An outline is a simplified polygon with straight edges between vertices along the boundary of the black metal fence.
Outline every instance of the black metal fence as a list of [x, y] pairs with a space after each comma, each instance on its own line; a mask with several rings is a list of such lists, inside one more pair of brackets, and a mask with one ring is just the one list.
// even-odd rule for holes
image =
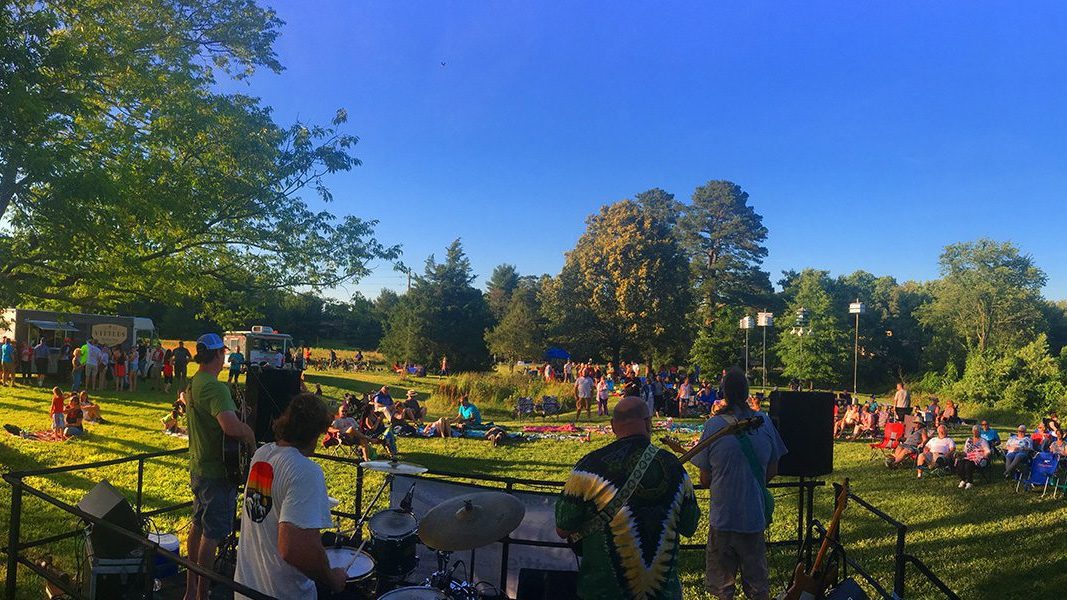
[[[137, 484], [134, 509], [140, 517], [145, 518], [190, 508], [190, 501], [148, 510], [143, 505], [143, 483], [146, 463], [152, 460], [187, 453], [187, 448], [143, 454], [92, 463], [8, 473], [2, 477], [11, 488], [8, 541], [5, 548], [7, 569], [5, 585], [5, 598], [13, 598], [17, 589], [19, 566], [24, 566], [62, 590], [73, 598], [85, 598], [81, 593], [27, 557], [25, 551], [84, 535], [84, 527], [34, 540], [23, 541], [20, 534], [25, 495], [36, 498], [97, 527], [101, 527], [132, 542], [142, 550], [147, 598], [151, 596], [156, 556], [161, 556], [215, 583], [257, 600], [270, 600], [268, 596], [239, 584], [162, 547], [157, 543], [91, 515], [29, 484], [25, 479], [131, 463], [137, 463]], [[861, 565], [845, 555], [845, 551], [836, 540], [832, 541], [836, 550], [845, 558], [845, 563], [885, 599], [904, 599], [906, 571], [909, 564], [950, 600], [959, 599], [921, 560], [905, 551], [906, 526], [850, 492], [850, 499], [894, 528], [896, 535], [893, 590], [892, 595]], [[770, 482], [771, 490], [797, 490], [795, 535], [769, 540], [769, 545], [795, 547], [810, 565], [813, 530], [825, 536], [825, 529], [813, 516], [814, 488], [825, 486], [824, 481], [801, 479]], [[487, 486], [509, 492], [527, 488], [554, 490], [563, 486], [562, 482], [432, 470], [427, 473], [430, 477], [491, 484]], [[355, 468], [354, 512], [333, 509], [334, 516], [359, 522], [364, 505], [365, 471], [354, 458], [329, 455], [314, 455], [317, 459], [349, 465]], [[566, 543], [508, 537], [502, 540], [500, 590], [506, 586], [509, 547], [513, 544], [540, 547], [567, 548]], [[704, 544], [683, 544], [682, 550], [703, 550]], [[355, 535], [361, 539], [364, 533], [359, 525]]]
[[[876, 517], [891, 527], [895, 535], [895, 543], [893, 556], [894, 572], [891, 593], [859, 562], [848, 556], [847, 551], [836, 537], [829, 540], [834, 552], [842, 558], [843, 576], [847, 576], [849, 568], [858, 575], [885, 600], [901, 600], [905, 598], [905, 586], [907, 578], [907, 567], [910, 563], [924, 578], [950, 600], [960, 600], [958, 595], [947, 586], [928, 566], [915, 556], [907, 553], [905, 540], [907, 531], [907, 526], [882, 511], [849, 490], [848, 500]], [[818, 531], [821, 538], [826, 537], [827, 530], [819, 520], [812, 520], [810, 526], [812, 531]], [[840, 491], [840, 484], [834, 484], [834, 499], [838, 498]], [[809, 534], [809, 540], [814, 538]]]

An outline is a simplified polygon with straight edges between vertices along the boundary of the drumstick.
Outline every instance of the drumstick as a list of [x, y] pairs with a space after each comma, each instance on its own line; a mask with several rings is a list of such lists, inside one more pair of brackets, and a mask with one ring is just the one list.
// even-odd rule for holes
[[343, 569], [347, 575], [348, 570], [356, 561], [359, 557], [370, 538], [369, 537], [364, 540], [356, 550], [354, 555], [350, 562], [349, 562]]

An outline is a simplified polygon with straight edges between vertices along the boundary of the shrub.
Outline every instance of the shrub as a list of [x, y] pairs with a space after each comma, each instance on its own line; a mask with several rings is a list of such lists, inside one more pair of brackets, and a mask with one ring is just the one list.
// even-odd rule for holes
[[522, 374], [486, 373], [461, 373], [443, 380], [437, 387], [428, 403], [433, 410], [439, 413], [449, 413], [454, 412], [461, 396], [467, 394], [471, 401], [485, 414], [504, 416], [513, 414], [518, 397], [530, 397], [536, 400], [545, 395], [552, 395], [559, 398], [562, 410], [573, 410], [574, 405], [573, 401], [572, 384], [558, 383], [546, 383], [543, 379]]

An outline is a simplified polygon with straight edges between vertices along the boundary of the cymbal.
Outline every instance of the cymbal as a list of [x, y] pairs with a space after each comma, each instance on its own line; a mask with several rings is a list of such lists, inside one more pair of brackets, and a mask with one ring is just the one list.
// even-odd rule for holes
[[459, 496], [441, 502], [428, 511], [420, 522], [418, 532], [419, 538], [426, 545], [438, 551], [464, 551], [487, 545], [507, 536], [519, 526], [525, 514], [525, 507], [519, 500], [510, 494], [499, 492], [479, 492]]
[[360, 466], [367, 469], [397, 475], [417, 475], [427, 472], [428, 468], [416, 464], [385, 460], [376, 460], [361, 462]]

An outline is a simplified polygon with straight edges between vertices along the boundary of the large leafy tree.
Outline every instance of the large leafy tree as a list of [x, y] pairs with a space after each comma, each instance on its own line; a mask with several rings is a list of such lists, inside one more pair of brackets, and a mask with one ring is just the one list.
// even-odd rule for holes
[[546, 339], [545, 324], [541, 314], [536, 285], [528, 280], [524, 280], [512, 294], [509, 305], [498, 324], [486, 333], [485, 338], [491, 352], [498, 357], [513, 361], [519, 359], [540, 359], [546, 349]]
[[652, 358], [658, 351], [681, 359], [689, 345], [689, 332], [685, 317], [691, 305], [687, 261], [667, 222], [634, 201], [626, 200], [605, 206], [587, 219], [587, 227], [574, 249], [568, 252], [562, 272], [543, 287], [544, 311], [550, 321], [554, 337], [575, 356], [603, 356], [618, 361], [622, 356]]
[[[775, 349], [784, 367], [782, 375], [813, 385], [833, 386], [842, 382], [842, 375], [848, 362], [850, 344], [848, 333], [842, 325], [842, 319], [834, 310], [830, 293], [831, 281], [825, 271], [806, 269], [791, 283], [794, 289], [788, 290], [792, 299], [784, 313], [776, 318], [776, 327], [780, 330]], [[801, 308], [807, 312], [807, 322], [800, 324], [795, 320]]]
[[258, 68], [281, 69], [272, 48], [280, 23], [273, 12], [246, 0], [135, 0], [119, 3], [96, 0], [13, 1], [0, 14], [0, 295], [9, 304], [30, 298], [83, 309], [108, 309], [137, 299], [178, 303], [187, 299], [207, 299], [205, 311], [237, 306], [264, 291], [309, 286], [313, 291], [366, 275], [370, 259], [395, 259], [399, 249], [381, 246], [373, 237], [374, 222], [312, 210], [300, 195], [311, 188], [324, 200], [331, 199], [322, 177], [360, 164], [351, 152], [357, 138], [337, 129], [346, 119], [341, 110], [330, 126], [305, 125], [279, 126], [255, 97], [217, 92], [216, 76], [243, 78]]
[[483, 294], [472, 286], [474, 279], [470, 263], [463, 251], [460, 241], [456, 240], [447, 248], [445, 262], [437, 263], [432, 255], [427, 259], [424, 274], [414, 278], [412, 289], [401, 297], [392, 312], [381, 349], [390, 359], [435, 365], [443, 355], [448, 357], [450, 368], [457, 371], [485, 370], [489, 365], [490, 359], [484, 335], [492, 320]]
[[504, 263], [495, 267], [487, 283], [486, 299], [494, 320], [500, 321], [508, 310], [510, 305], [513, 293], [519, 285], [520, 276], [516, 267], [512, 264]]
[[723, 180], [713, 180], [693, 191], [691, 204], [685, 207], [678, 224], [685, 250], [690, 256], [699, 309], [705, 321], [709, 322], [725, 306], [755, 307], [764, 301], [771, 291], [768, 273], [761, 270], [762, 261], [768, 255], [764, 244], [768, 233], [761, 216], [749, 202], [749, 195], [737, 184]]
[[1045, 273], [1035, 265], [1031, 257], [1023, 254], [1010, 242], [997, 242], [989, 239], [948, 245], [939, 260], [942, 278], [932, 285], [932, 300], [917, 311], [922, 324], [942, 335], [954, 339], [961, 349], [1008, 351], [1019, 348], [1033, 338], [1043, 326], [1041, 289], [1047, 280]]

